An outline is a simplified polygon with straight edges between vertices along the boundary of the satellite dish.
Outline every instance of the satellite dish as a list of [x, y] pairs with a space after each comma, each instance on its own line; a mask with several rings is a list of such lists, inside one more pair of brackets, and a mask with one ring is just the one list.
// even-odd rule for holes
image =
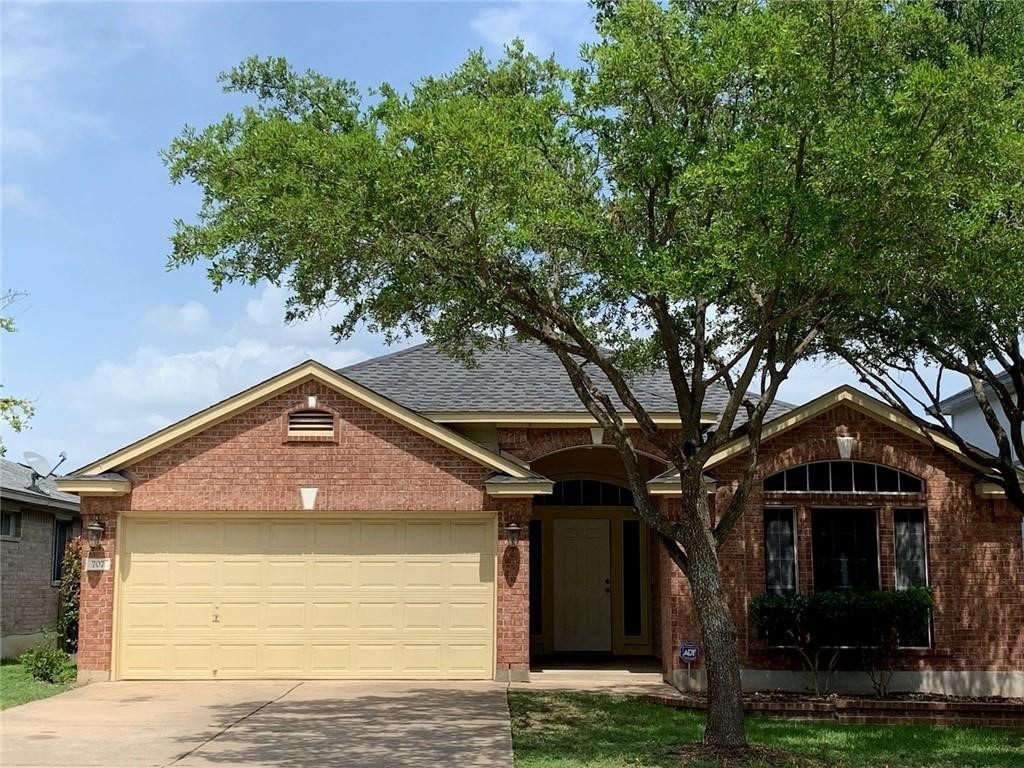
[[29, 451], [23, 453], [24, 462], [35, 472], [38, 477], [45, 477], [49, 475], [52, 468], [47, 459], [40, 454]]

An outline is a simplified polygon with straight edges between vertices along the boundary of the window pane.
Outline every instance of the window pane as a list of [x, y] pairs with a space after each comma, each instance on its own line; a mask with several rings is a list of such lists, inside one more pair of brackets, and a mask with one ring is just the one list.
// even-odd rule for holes
[[876, 510], [852, 509], [814, 509], [812, 513], [812, 527], [814, 587], [816, 591], [859, 589], [877, 589], [880, 584], [877, 551]]
[[786, 491], [806, 491], [808, 486], [807, 483], [807, 466], [805, 465], [786, 470], [785, 475]]
[[779, 472], [764, 479], [764, 491], [781, 491], [785, 490], [785, 473]]
[[53, 581], [57, 581], [61, 579], [63, 571], [63, 558], [71, 532], [72, 523], [69, 521], [55, 520], [54, 539], [54, 547], [52, 563], [52, 572], [51, 577]]
[[777, 594], [796, 591], [796, 570], [793, 513], [791, 509], [781, 509], [765, 508], [764, 514], [766, 591], [770, 594]]
[[848, 492], [853, 490], [852, 462], [842, 461], [837, 462], [831, 462], [832, 480], [832, 492]]
[[543, 631], [543, 620], [542, 599], [543, 592], [542, 571], [542, 520], [531, 520], [529, 524], [529, 631], [531, 635], [540, 635]]
[[878, 488], [879, 492], [899, 492], [898, 471], [887, 467], [877, 466]]
[[905, 492], [919, 493], [923, 491], [922, 481], [918, 478], [908, 474], [900, 472], [899, 475], [900, 491]]
[[896, 589], [905, 589], [911, 586], [926, 584], [924, 510], [895, 510], [894, 515], [894, 528], [896, 563]]
[[876, 491], [877, 487], [875, 472], [875, 465], [863, 462], [855, 462], [853, 466], [854, 476], [854, 489], [859, 492], [872, 492]]
[[622, 538], [623, 554], [623, 607], [624, 635], [629, 636], [638, 636], [642, 634], [642, 591], [640, 523], [636, 520], [624, 520]]
[[588, 480], [580, 481], [581, 487], [581, 503], [585, 506], [598, 506], [604, 503], [609, 503], [609, 501], [603, 501], [601, 493], [603, 484], [596, 481]]
[[830, 490], [830, 466], [828, 462], [819, 462], [809, 465], [809, 490], [814, 491], [824, 491], [826, 492]]
[[581, 481], [577, 480], [563, 481], [564, 486], [562, 504], [569, 506], [577, 506], [581, 505], [582, 497]]

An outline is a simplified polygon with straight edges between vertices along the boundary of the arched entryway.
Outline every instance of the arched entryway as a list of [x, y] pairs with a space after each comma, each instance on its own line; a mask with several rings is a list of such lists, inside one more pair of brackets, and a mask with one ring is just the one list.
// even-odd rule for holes
[[[614, 449], [601, 447], [563, 450], [532, 462], [530, 467], [556, 481], [551, 496], [535, 497], [530, 528], [530, 620], [531, 654], [534, 658], [571, 657], [648, 657], [656, 653], [657, 598], [652, 577], [657, 566], [657, 551], [647, 525], [637, 516], [621, 463]], [[644, 456], [644, 470], [651, 478], [663, 470], [662, 463]]]

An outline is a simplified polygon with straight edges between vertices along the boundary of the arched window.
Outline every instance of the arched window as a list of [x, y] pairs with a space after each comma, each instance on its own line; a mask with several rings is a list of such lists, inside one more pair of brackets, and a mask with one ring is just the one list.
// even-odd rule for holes
[[288, 437], [305, 437], [332, 438], [334, 431], [334, 421], [333, 414], [328, 411], [312, 409], [294, 411], [288, 415]]
[[628, 489], [606, 482], [591, 480], [563, 480], [554, 483], [552, 494], [535, 496], [534, 505], [573, 506], [634, 506], [633, 493]]
[[793, 467], [766, 477], [764, 481], [764, 491], [769, 492], [854, 493], [922, 493], [925, 487], [921, 478], [893, 468], [874, 463], [855, 461], [821, 461]]

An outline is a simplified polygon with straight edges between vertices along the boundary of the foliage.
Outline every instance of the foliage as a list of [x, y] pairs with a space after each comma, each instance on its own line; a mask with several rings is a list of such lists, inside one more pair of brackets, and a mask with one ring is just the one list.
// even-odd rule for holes
[[[416, 334], [469, 365], [479, 349], [515, 336], [540, 342], [559, 357], [580, 400], [619, 451], [638, 511], [694, 586], [712, 689], [708, 739], [723, 744], [743, 743], [737, 642], [715, 552], [747, 506], [764, 418], [795, 363], [843, 336], [857, 318], [886, 311], [886, 294], [862, 286], [897, 286], [942, 248], [971, 249], [978, 243], [967, 223], [1000, 215], [1006, 177], [1019, 171], [1012, 149], [1019, 107], [1005, 46], [967, 46], [960, 28], [977, 20], [920, 2], [867, 3], [850, 0], [822, 3], [623, 0], [599, 4], [596, 44], [584, 46], [576, 69], [535, 57], [514, 42], [495, 63], [476, 52], [450, 74], [422, 79], [404, 93], [388, 84], [364, 95], [351, 82], [293, 69], [282, 59], [250, 59], [221, 77], [226, 90], [250, 97], [249, 106], [203, 129], [186, 127], [164, 154], [172, 180], [197, 182], [203, 197], [195, 222], [176, 221], [171, 267], [205, 262], [212, 285], [267, 280], [290, 288], [287, 318], [300, 318], [339, 303], [347, 312], [333, 332], [344, 339], [361, 323], [393, 340]], [[726, 442], [742, 433], [751, 443], [728, 506], [711, 516], [702, 481], [704, 466]], [[674, 520], [651, 498], [635, 444], [639, 433], [678, 471], [684, 514]], [[680, 428], [659, 428], [643, 403], [643, 375], [657, 369], [668, 371]], [[703, 423], [712, 395], [721, 395], [716, 429]]]
[[32, 701], [49, 697], [64, 691], [70, 687], [70, 683], [49, 683], [38, 681], [27, 672], [23, 665], [13, 660], [5, 659], [0, 664], [0, 710], [19, 705]]
[[[0, 395], [0, 419], [8, 424], [16, 433], [23, 430], [34, 413], [35, 407], [31, 400], [5, 395]], [[27, 294], [9, 290], [0, 295], [0, 313], [5, 313], [11, 305], [15, 303]], [[15, 320], [13, 316], [6, 314], [0, 314], [0, 330], [13, 334], [16, 330]], [[0, 435], [0, 457], [6, 454], [6, 448]]]
[[[622, 768], [633, 765], [648, 768], [679, 768], [679, 748], [699, 744], [704, 716], [697, 712], [670, 708], [639, 697], [625, 697], [599, 693], [529, 692], [512, 690], [508, 695], [516, 766], [522, 768]], [[784, 751], [785, 757], [773, 761], [686, 763], [693, 768], [736, 768], [739, 764], [753, 768], [939, 768], [1019, 768], [1021, 740], [1020, 731], [944, 726], [902, 725], [835, 725], [752, 717], [747, 721], [751, 744]]]
[[77, 652], [78, 642], [83, 541], [80, 537], [68, 541], [64, 554], [62, 576], [59, 591], [59, 605], [58, 634], [64, 649], [70, 653]]
[[22, 653], [18, 661], [33, 678], [42, 682], [53, 683], [66, 683], [73, 679], [75, 672], [75, 668], [66, 652], [59, 648], [56, 636], [48, 630], [43, 630], [43, 638], [37, 646]]
[[[837, 665], [843, 649], [855, 649], [858, 660], [867, 672], [878, 695], [886, 696], [900, 646], [923, 645], [922, 629], [927, 627], [933, 605], [932, 591], [927, 587], [915, 586], [904, 590], [850, 591], [829, 591], [756, 596], [750, 602], [750, 617], [760, 636], [774, 646], [791, 648], [797, 651], [811, 678], [814, 693], [818, 694], [829, 691], [830, 677]], [[824, 682], [819, 679], [823, 659], [826, 664]]]

